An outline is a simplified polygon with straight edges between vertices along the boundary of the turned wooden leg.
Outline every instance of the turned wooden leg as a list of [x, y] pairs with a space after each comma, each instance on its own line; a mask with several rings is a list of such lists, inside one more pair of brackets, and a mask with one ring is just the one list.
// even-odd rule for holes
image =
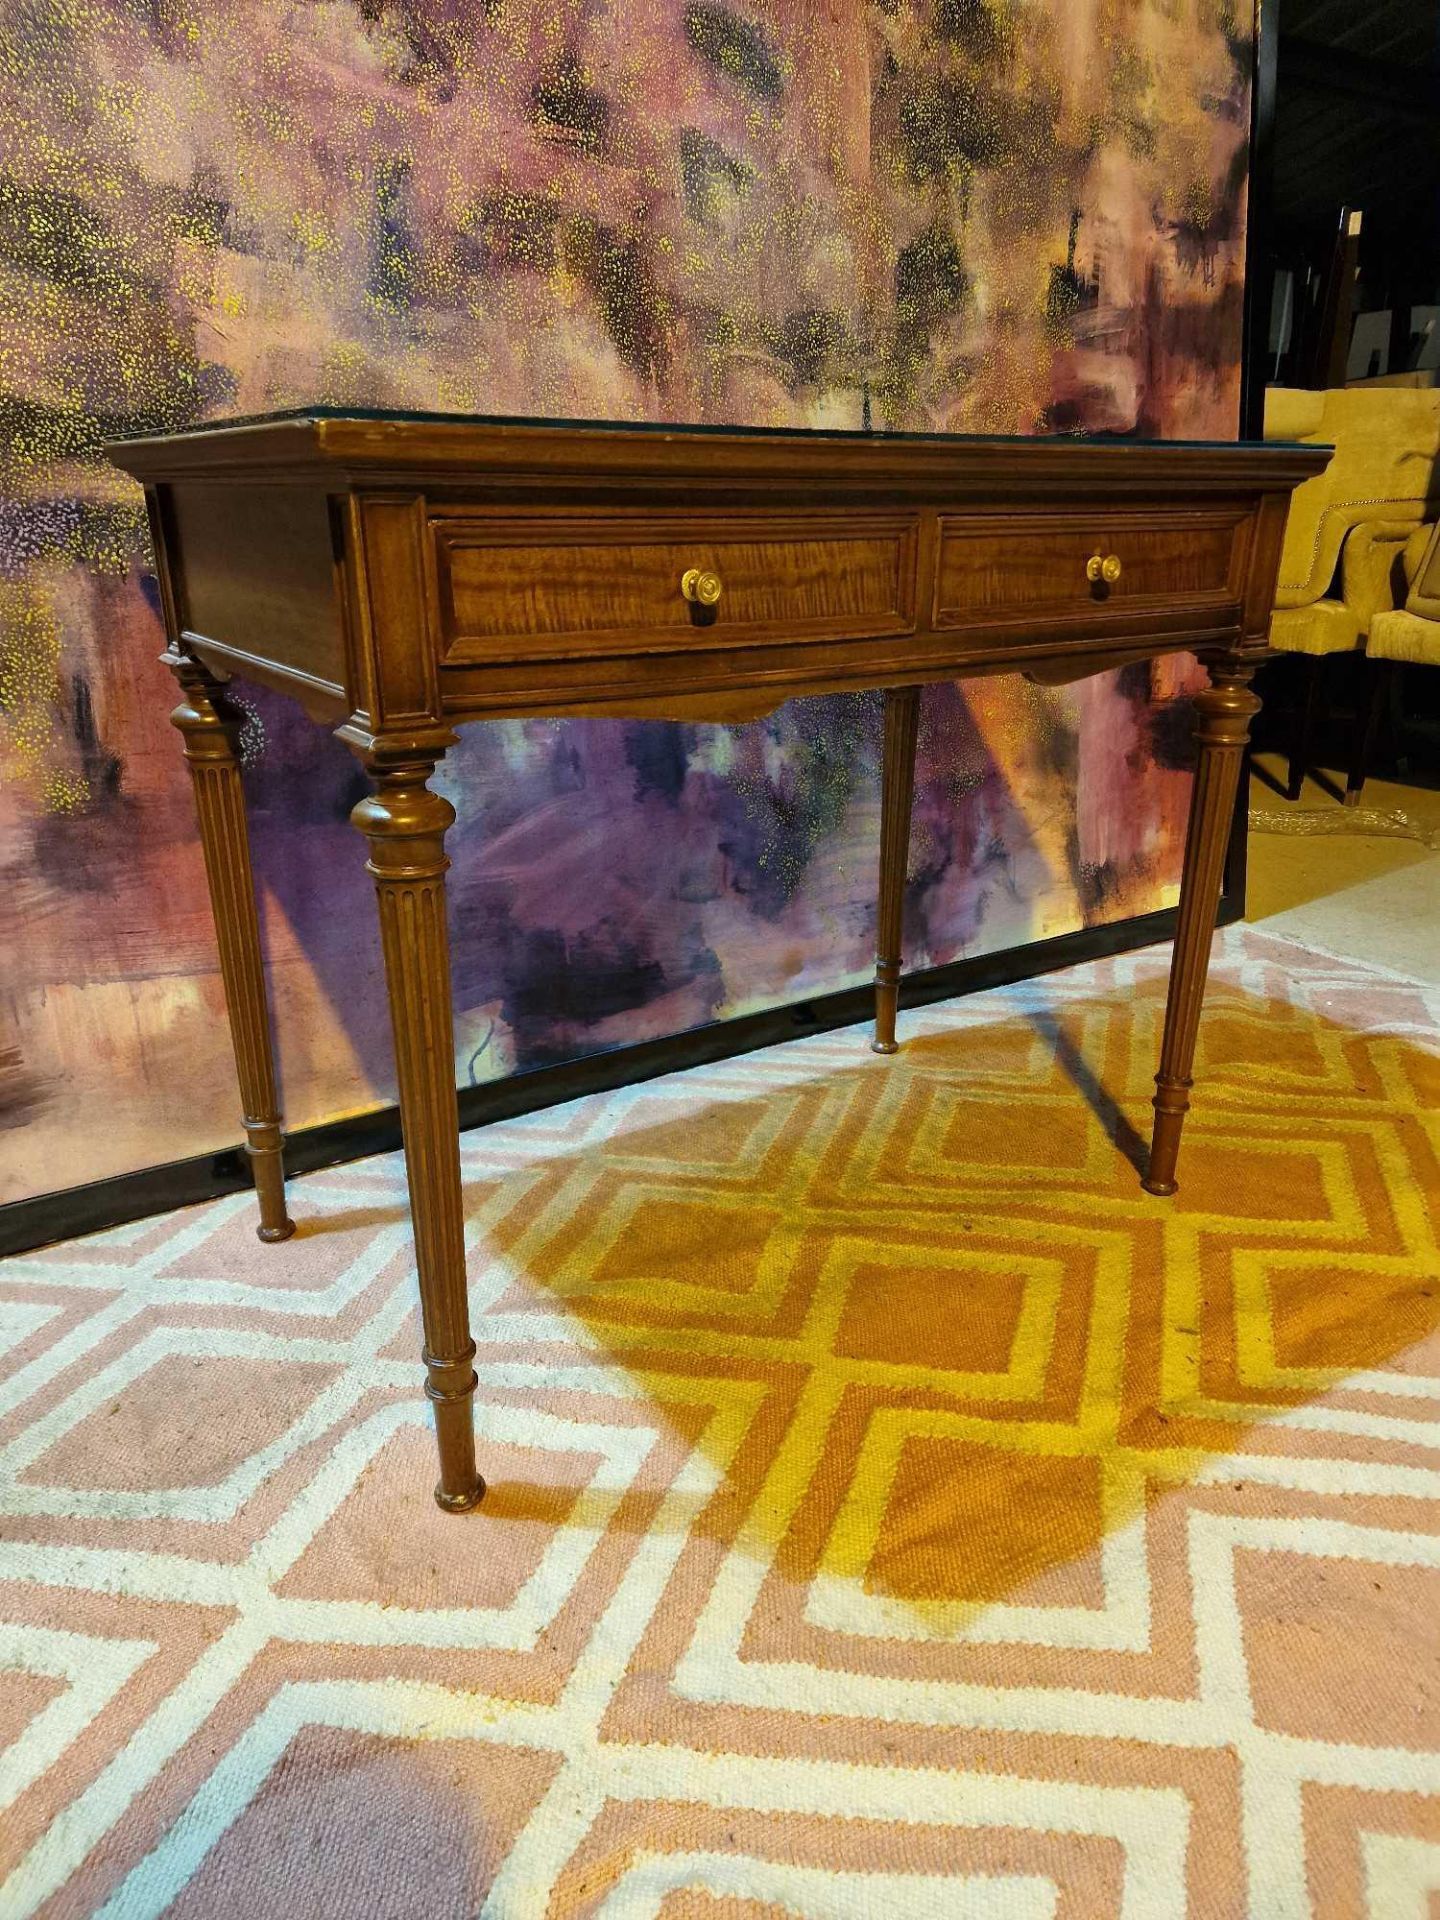
[[1188, 1108], [1195, 1048], [1239, 777], [1251, 722], [1261, 703], [1248, 687], [1254, 669], [1222, 665], [1211, 669], [1212, 685], [1196, 698], [1199, 753], [1192, 796], [1160, 1067], [1156, 1077], [1154, 1130], [1145, 1190], [1166, 1197], [1177, 1190], [1175, 1173], [1184, 1118]]
[[877, 936], [875, 1036], [871, 1047], [884, 1056], [897, 1052], [896, 1025], [903, 954], [903, 916], [911, 825], [920, 691], [918, 687], [890, 688], [885, 693], [882, 787], [882, 813]]
[[440, 1463], [435, 1499], [447, 1511], [465, 1511], [480, 1502], [486, 1488], [476, 1469], [472, 1401], [477, 1382], [468, 1313], [445, 883], [444, 835], [456, 816], [448, 801], [428, 788], [434, 758], [376, 759], [370, 764], [377, 791], [357, 804], [351, 819], [369, 841], [368, 869], [375, 879], [386, 971], [420, 1296], [428, 1396], [433, 1404]]
[[238, 751], [239, 718], [220, 684], [202, 663], [173, 647], [164, 655], [185, 696], [171, 717], [182, 736], [191, 773], [244, 1118], [247, 1146], [260, 1210], [259, 1238], [267, 1243], [285, 1240], [296, 1230], [286, 1211], [281, 1118]]

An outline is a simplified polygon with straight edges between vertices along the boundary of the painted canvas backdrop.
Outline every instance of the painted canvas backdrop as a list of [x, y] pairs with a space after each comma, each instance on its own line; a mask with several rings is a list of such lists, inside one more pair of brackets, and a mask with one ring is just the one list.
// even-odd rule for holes
[[[0, 908], [0, 1198], [43, 1192], [231, 1143], [236, 1112], [203, 883], [136, 493], [98, 454], [104, 436], [311, 401], [590, 417], [1036, 433], [1080, 431], [1230, 438], [1237, 426], [1251, 25], [1227, 0], [308, 0], [4, 0], [0, 5]], [[850, 696], [793, 704], [749, 727], [521, 722], [470, 731], [441, 776], [460, 816], [452, 841], [459, 1079], [476, 1081], [863, 979], [871, 963], [878, 820], [878, 699]], [[1002, 948], [1173, 900], [1187, 791], [1183, 668], [1172, 663], [1055, 692], [1000, 679], [926, 694], [907, 927], [913, 964]], [[291, 1126], [386, 1102], [392, 1091], [369, 883], [347, 814], [361, 783], [349, 754], [285, 703], [253, 693], [246, 735], [255, 847]]]

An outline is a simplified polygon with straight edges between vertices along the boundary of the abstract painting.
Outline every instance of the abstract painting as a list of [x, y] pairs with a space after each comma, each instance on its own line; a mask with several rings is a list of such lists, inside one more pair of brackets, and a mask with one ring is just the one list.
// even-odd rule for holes
[[[0, 458], [0, 1201], [208, 1152], [236, 1138], [236, 1109], [207, 908], [138, 498], [99, 451], [108, 436], [313, 402], [594, 418], [997, 433], [1233, 437], [1237, 427], [1253, 19], [1234, 0], [232, 0], [0, 0]], [[743, 728], [595, 720], [473, 728], [443, 771], [460, 819], [452, 838], [459, 1081], [476, 1082], [857, 982], [871, 966], [878, 820], [878, 698], [800, 701]], [[910, 964], [937, 963], [1147, 911], [1174, 899], [1187, 790], [1186, 667], [1172, 663], [1051, 691], [1004, 679], [928, 691], [906, 931]], [[361, 781], [348, 751], [283, 703], [242, 689], [256, 863], [291, 1127], [384, 1104], [393, 1093], [364, 853], [346, 818]]]

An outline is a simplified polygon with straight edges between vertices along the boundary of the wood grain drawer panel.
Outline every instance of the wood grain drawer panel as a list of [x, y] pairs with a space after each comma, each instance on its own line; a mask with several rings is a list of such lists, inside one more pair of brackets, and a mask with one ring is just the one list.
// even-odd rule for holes
[[[933, 620], [940, 628], [1071, 617], [1091, 622], [1098, 614], [1125, 615], [1165, 608], [1205, 608], [1239, 602], [1243, 588], [1249, 520], [1239, 508], [1208, 513], [1155, 510], [1000, 517], [987, 514], [941, 516]], [[1114, 585], [1091, 585], [1086, 565], [1095, 554], [1118, 556], [1124, 570]]]
[[337, 688], [345, 682], [341, 626], [335, 603], [335, 581], [326, 497], [316, 488], [196, 482], [167, 490], [164, 504], [178, 595], [180, 625], [233, 649], [262, 654], [273, 662]]
[[[720, 650], [772, 638], [859, 638], [911, 631], [915, 622], [916, 525], [909, 516], [733, 514], [722, 518], [648, 513], [568, 516], [561, 512], [541, 517], [497, 514], [433, 517], [444, 665], [498, 661], [629, 654], [688, 646]], [[681, 577], [692, 566], [718, 573], [724, 590], [714, 609], [694, 608], [681, 593]]]

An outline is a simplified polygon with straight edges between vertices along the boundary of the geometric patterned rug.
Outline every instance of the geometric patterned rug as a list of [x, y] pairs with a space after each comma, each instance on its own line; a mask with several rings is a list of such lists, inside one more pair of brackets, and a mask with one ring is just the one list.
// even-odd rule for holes
[[463, 1137], [485, 1505], [467, 1517], [438, 1512], [398, 1156], [295, 1181], [296, 1239], [262, 1249], [241, 1195], [5, 1262], [0, 1284], [0, 1914], [198, 1920], [542, 1919], [1232, 1920], [1426, 1920], [1440, 1898], [1440, 991], [1236, 928], [1220, 939], [1177, 1200], [1144, 1196], [1131, 1163], [1147, 1116], [1169, 951], [1159, 948], [903, 1016], [901, 1055], [882, 1062], [856, 1027], [489, 1127]]

